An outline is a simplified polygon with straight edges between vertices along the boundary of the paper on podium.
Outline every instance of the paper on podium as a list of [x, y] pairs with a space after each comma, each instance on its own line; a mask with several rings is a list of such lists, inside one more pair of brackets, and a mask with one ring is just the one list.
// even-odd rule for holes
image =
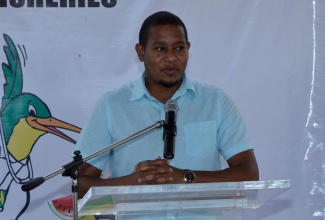
[[170, 211], [174, 212], [215, 210], [238, 209], [248, 208], [253, 209], [260, 207], [266, 202], [279, 195], [290, 188], [290, 180], [274, 180], [272, 181], [233, 182], [212, 183], [176, 184], [152, 185], [122, 186], [92, 187], [78, 203], [78, 209], [79, 215], [100, 215], [109, 214], [118, 215], [128, 214], [154, 213]]

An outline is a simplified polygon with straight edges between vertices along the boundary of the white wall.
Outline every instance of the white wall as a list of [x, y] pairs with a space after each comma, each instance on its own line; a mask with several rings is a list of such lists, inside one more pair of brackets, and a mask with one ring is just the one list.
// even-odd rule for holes
[[[325, 161], [324, 147], [325, 69], [324, 65], [325, 55], [325, 2], [321, 0], [314, 1], [308, 0], [252, 0], [240, 1], [206, 0], [202, 1], [182, 0], [149, 1], [118, 0], [114, 8], [54, 8], [0, 7], [0, 46], [4, 46], [3, 32], [8, 34], [16, 44], [25, 46], [28, 58], [23, 69], [24, 84], [23, 91], [33, 93], [46, 102], [53, 116], [77, 126], [82, 127], [94, 102], [102, 92], [114, 89], [131, 80], [138, 78], [143, 70], [142, 64], [138, 62], [134, 49], [142, 21], [149, 15], [159, 10], [167, 10], [178, 15], [187, 25], [189, 37], [191, 43], [189, 64], [186, 72], [191, 78], [217, 85], [222, 88], [234, 99], [245, 118], [254, 146], [260, 169], [260, 180], [290, 179], [292, 183], [292, 188], [253, 213], [247, 212], [247, 218], [271, 220], [286, 219], [324, 219], [325, 213], [324, 187], [325, 183], [324, 171]], [[74, 145], [53, 135], [47, 134], [38, 140], [30, 155], [33, 163], [34, 177], [43, 176], [54, 171], [69, 161]], [[48, 207], [47, 202], [70, 194], [70, 179], [57, 176], [31, 192], [30, 205], [20, 219], [52, 219], [58, 219]], [[0, 212], [0, 219], [14, 219], [25, 202], [25, 197], [17, 184], [12, 183], [4, 211]], [[7, 62], [4, 52], [0, 52], [0, 62]], [[79, 134], [69, 133], [76, 140]], [[5, 172], [6, 167], [0, 167], [0, 172]], [[1, 85], [5, 81], [1, 75]]]

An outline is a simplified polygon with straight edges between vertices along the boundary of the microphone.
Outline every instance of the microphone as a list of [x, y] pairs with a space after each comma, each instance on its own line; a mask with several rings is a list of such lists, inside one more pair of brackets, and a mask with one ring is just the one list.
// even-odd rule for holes
[[165, 110], [165, 122], [163, 126], [164, 130], [163, 134], [164, 146], [164, 158], [169, 160], [174, 158], [175, 141], [175, 137], [177, 132], [176, 121], [176, 117], [178, 110], [179, 109], [176, 101], [171, 99], [168, 99], [166, 103], [164, 108]]

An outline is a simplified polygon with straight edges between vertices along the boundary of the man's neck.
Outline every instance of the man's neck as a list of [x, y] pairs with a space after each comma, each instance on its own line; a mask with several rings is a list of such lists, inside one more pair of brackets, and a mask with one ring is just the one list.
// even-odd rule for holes
[[171, 99], [180, 86], [180, 85], [175, 86], [171, 87], [166, 87], [162, 86], [156, 87], [158, 86], [151, 86], [149, 83], [149, 86], [146, 82], [146, 87], [149, 92], [151, 96], [155, 97], [160, 102], [165, 104], [167, 100]]

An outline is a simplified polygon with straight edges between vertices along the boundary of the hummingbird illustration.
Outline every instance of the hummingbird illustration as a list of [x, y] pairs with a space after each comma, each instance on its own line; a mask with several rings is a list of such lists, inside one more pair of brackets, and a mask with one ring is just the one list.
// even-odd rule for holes
[[[2, 68], [5, 79], [5, 82], [3, 86], [4, 92], [2, 99], [0, 114], [0, 168], [0, 216], [9, 194], [10, 187], [13, 182], [17, 184], [24, 184], [33, 178], [33, 171], [30, 154], [38, 139], [45, 134], [50, 133], [60, 137], [74, 144], [77, 142], [57, 129], [64, 129], [79, 133], [82, 129], [73, 125], [60, 120], [53, 117], [47, 105], [37, 96], [31, 93], [22, 92], [23, 86], [22, 67], [18, 51], [13, 41], [7, 34], [3, 34], [6, 44], [8, 44], [3, 47], [8, 63], [2, 63]], [[26, 201], [24, 206], [18, 214], [16, 220], [25, 212], [29, 204], [29, 192], [27, 192]]]

